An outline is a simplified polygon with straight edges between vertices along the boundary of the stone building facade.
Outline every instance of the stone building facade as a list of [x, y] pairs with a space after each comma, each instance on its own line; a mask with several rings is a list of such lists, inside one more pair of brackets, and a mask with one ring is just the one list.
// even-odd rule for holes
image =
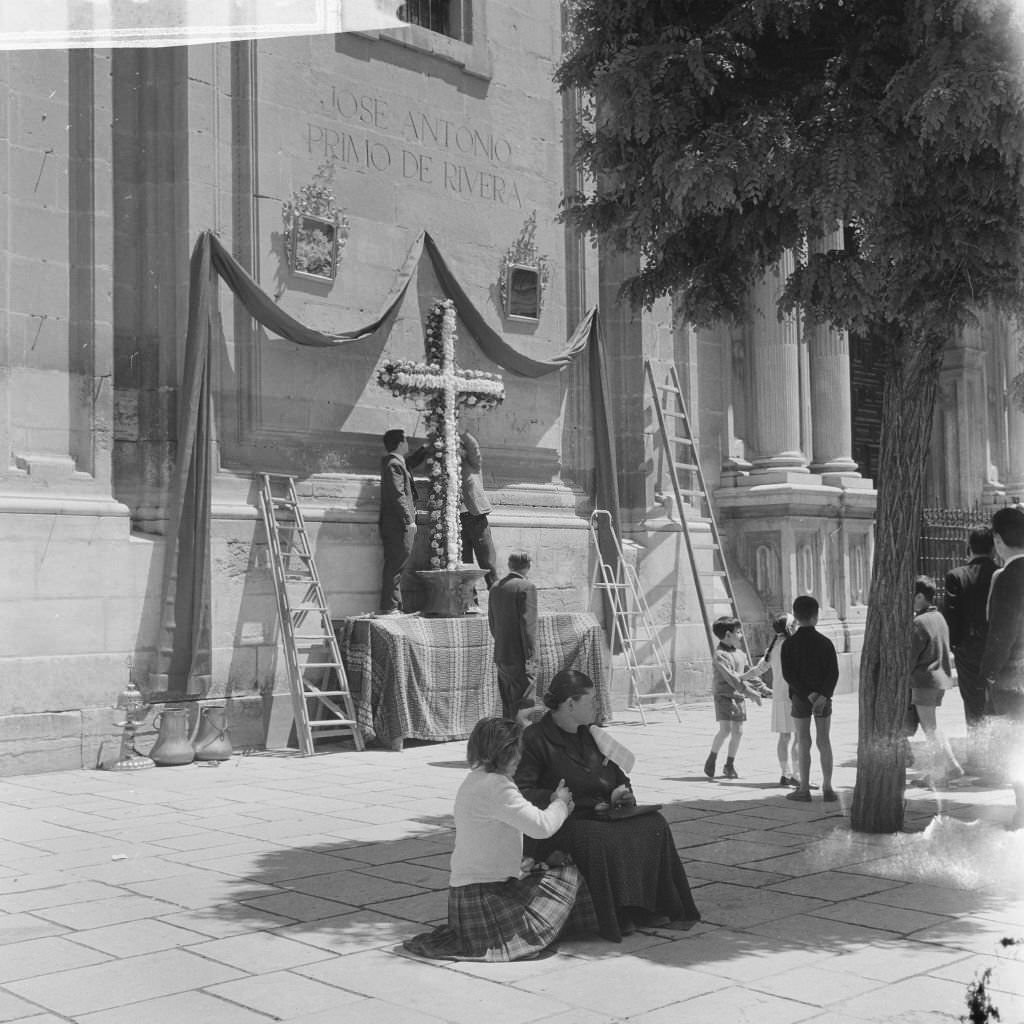
[[[671, 657], [681, 700], [708, 693], [707, 645], [677, 515], [665, 502], [643, 365], [677, 366], [726, 544], [743, 616], [758, 643], [770, 615], [807, 590], [818, 595], [852, 682], [866, 608], [875, 491], [855, 446], [871, 433], [870, 415], [859, 416], [856, 348], [841, 332], [776, 318], [777, 272], [752, 291], [746, 327], [694, 332], [667, 300], [643, 315], [616, 301], [631, 262], [579, 237], [557, 221], [560, 196], [577, 181], [571, 160], [572, 98], [559, 96], [550, 82], [561, 48], [562, 12], [543, 1], [465, 0], [447, 26], [165, 49], [0, 53], [4, 233], [0, 238], [0, 435], [7, 452], [0, 479], [0, 775], [90, 765], [112, 752], [115, 698], [132, 676], [143, 688], [156, 660], [169, 488], [175, 463], [189, 297], [189, 253], [199, 233], [212, 229], [279, 306], [315, 330], [338, 331], [367, 323], [384, 302], [418, 233], [428, 230], [474, 305], [510, 345], [539, 360], [558, 352], [590, 306], [599, 305], [611, 386], [625, 548], [637, 566]], [[332, 351], [302, 349], [259, 331], [222, 288], [214, 372], [211, 700], [228, 701], [236, 744], [261, 745], [285, 677], [255, 498], [254, 473], [265, 470], [298, 476], [321, 575], [337, 617], [369, 612], [376, 606], [381, 554], [376, 531], [380, 434], [390, 425], [423, 435], [416, 411], [375, 386], [375, 370], [388, 358], [422, 359], [424, 313], [441, 288], [428, 264], [422, 262], [385, 341]], [[499, 557], [521, 547], [533, 552], [542, 610], [591, 608], [593, 560], [587, 526], [594, 461], [585, 369], [580, 363], [537, 381], [505, 375], [507, 397], [500, 409], [467, 420], [481, 442]], [[1004, 398], [1016, 364], [1016, 339], [993, 318], [949, 353], [932, 476], [943, 501], [976, 502], [1024, 481], [1024, 422]], [[348, 229], [334, 281], [295, 274], [289, 264], [283, 210], [314, 181], [331, 187]], [[502, 298], [502, 267], [511, 248], [530, 237], [548, 270], [539, 320], [511, 319]], [[461, 329], [457, 360], [468, 368], [497, 370]], [[625, 703], [626, 678], [619, 674], [614, 700]]]

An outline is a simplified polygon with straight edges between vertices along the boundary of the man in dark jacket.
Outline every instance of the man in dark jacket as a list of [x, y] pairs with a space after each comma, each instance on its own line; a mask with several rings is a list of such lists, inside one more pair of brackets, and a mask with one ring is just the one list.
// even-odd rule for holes
[[379, 610], [379, 615], [397, 615], [402, 613], [401, 577], [412, 554], [416, 532], [415, 508], [416, 490], [410, 470], [424, 461], [428, 453], [427, 446], [420, 447], [413, 455], [409, 455], [409, 445], [404, 430], [397, 428], [386, 431], [382, 438], [386, 453], [381, 462], [381, 494], [378, 524], [384, 552]]
[[527, 578], [531, 565], [530, 556], [524, 552], [514, 552], [508, 556], [509, 573], [491, 588], [488, 607], [489, 628], [494, 640], [494, 660], [497, 666], [498, 686], [502, 704], [502, 716], [518, 720], [525, 724], [534, 705], [535, 679], [535, 654], [537, 619], [537, 594], [535, 584]]
[[948, 624], [950, 643], [954, 656], [960, 694], [963, 704], [969, 740], [973, 747], [973, 734], [984, 721], [986, 706], [986, 686], [980, 670], [988, 629], [986, 609], [992, 577], [996, 569], [993, 536], [990, 528], [985, 527], [970, 531], [968, 542], [971, 557], [969, 562], [948, 572], [945, 577], [945, 597], [943, 613]]
[[989, 603], [989, 626], [980, 672], [987, 684], [990, 703], [994, 714], [1001, 717], [1006, 728], [1004, 756], [1010, 773], [1016, 801], [1016, 810], [1009, 827], [1013, 829], [1024, 828], [1024, 780], [1014, 768], [1013, 762], [1024, 728], [1024, 507], [1008, 506], [993, 514], [992, 525], [996, 552], [1004, 565], [993, 580]]

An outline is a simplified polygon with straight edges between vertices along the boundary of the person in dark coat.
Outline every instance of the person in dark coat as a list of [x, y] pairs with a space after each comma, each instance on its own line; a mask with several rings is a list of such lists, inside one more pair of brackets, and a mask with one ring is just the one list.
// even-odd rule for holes
[[494, 641], [494, 661], [496, 665], [503, 718], [518, 719], [523, 724], [535, 704], [534, 696], [536, 679], [535, 664], [537, 620], [537, 593], [535, 584], [527, 578], [531, 567], [530, 555], [520, 551], [508, 555], [509, 574], [491, 588], [488, 607], [489, 628]]
[[1002, 728], [1003, 754], [1015, 795], [1016, 809], [1009, 826], [1012, 830], [1024, 828], [1024, 778], [1020, 778], [1020, 767], [1012, 762], [1017, 758], [1024, 733], [1024, 508], [1018, 505], [1003, 508], [993, 514], [992, 524], [996, 553], [1004, 565], [993, 580], [989, 603], [989, 625], [980, 673], [986, 682], [993, 714], [999, 717]]
[[601, 936], [616, 943], [639, 926], [689, 926], [701, 919], [667, 821], [656, 809], [617, 821], [614, 808], [638, 809], [628, 776], [612, 757], [604, 730], [591, 729], [595, 716], [594, 684], [586, 674], [568, 668], [555, 674], [542, 698], [549, 711], [524, 731], [522, 759], [513, 778], [523, 795], [537, 807], [546, 807], [562, 781], [573, 793], [574, 809], [565, 823], [551, 839], [525, 842], [524, 852], [539, 861], [556, 862], [567, 854], [578, 867], [589, 887]]
[[382, 458], [380, 483], [381, 495], [378, 525], [384, 551], [379, 608], [379, 615], [397, 615], [402, 613], [401, 577], [412, 553], [416, 534], [415, 507], [416, 489], [410, 470], [420, 464], [428, 455], [428, 446], [423, 446], [409, 456], [409, 443], [403, 429], [395, 428], [385, 432], [382, 439], [387, 454]]
[[996, 570], [993, 535], [989, 527], [971, 530], [968, 539], [970, 562], [949, 571], [944, 580], [945, 598], [942, 610], [948, 626], [951, 647], [954, 657], [958, 684], [968, 730], [968, 742], [973, 754], [977, 729], [984, 724], [986, 709], [986, 686], [980, 670], [988, 628], [986, 608], [993, 574]]

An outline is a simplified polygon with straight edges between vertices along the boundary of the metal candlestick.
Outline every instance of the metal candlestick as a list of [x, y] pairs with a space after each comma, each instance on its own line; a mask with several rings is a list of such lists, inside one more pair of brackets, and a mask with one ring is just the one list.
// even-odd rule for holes
[[140, 725], [144, 720], [149, 710], [139, 690], [135, 686], [130, 680], [125, 690], [119, 694], [116, 707], [124, 712], [124, 720], [114, 724], [122, 729], [120, 757], [115, 761], [102, 766], [105, 770], [116, 771], [138, 770], [153, 767], [154, 763], [150, 758], [139, 753], [135, 747], [136, 734]]

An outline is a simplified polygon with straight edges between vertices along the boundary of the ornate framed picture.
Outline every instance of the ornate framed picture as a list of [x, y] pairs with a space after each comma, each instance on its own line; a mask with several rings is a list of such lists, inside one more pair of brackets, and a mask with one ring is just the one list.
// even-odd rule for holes
[[510, 263], [506, 270], [507, 283], [505, 289], [505, 316], [511, 320], [535, 322], [539, 321], [541, 308], [541, 277], [537, 266], [518, 263]]
[[293, 219], [291, 239], [291, 271], [298, 276], [319, 280], [333, 281], [337, 276], [338, 248], [337, 225], [326, 218], [310, 214], [298, 214]]
[[539, 254], [535, 243], [536, 221], [536, 210], [525, 223], [518, 239], [507, 251], [502, 261], [499, 278], [499, 286], [502, 303], [502, 312], [506, 320], [534, 323], [539, 322], [543, 303], [544, 291], [547, 285], [550, 274], [547, 257]]
[[294, 195], [291, 201], [284, 204], [283, 217], [285, 227], [284, 242], [289, 269], [294, 275], [312, 280], [332, 282], [336, 279], [349, 228], [348, 219], [337, 209], [333, 193], [325, 186], [307, 185]]

